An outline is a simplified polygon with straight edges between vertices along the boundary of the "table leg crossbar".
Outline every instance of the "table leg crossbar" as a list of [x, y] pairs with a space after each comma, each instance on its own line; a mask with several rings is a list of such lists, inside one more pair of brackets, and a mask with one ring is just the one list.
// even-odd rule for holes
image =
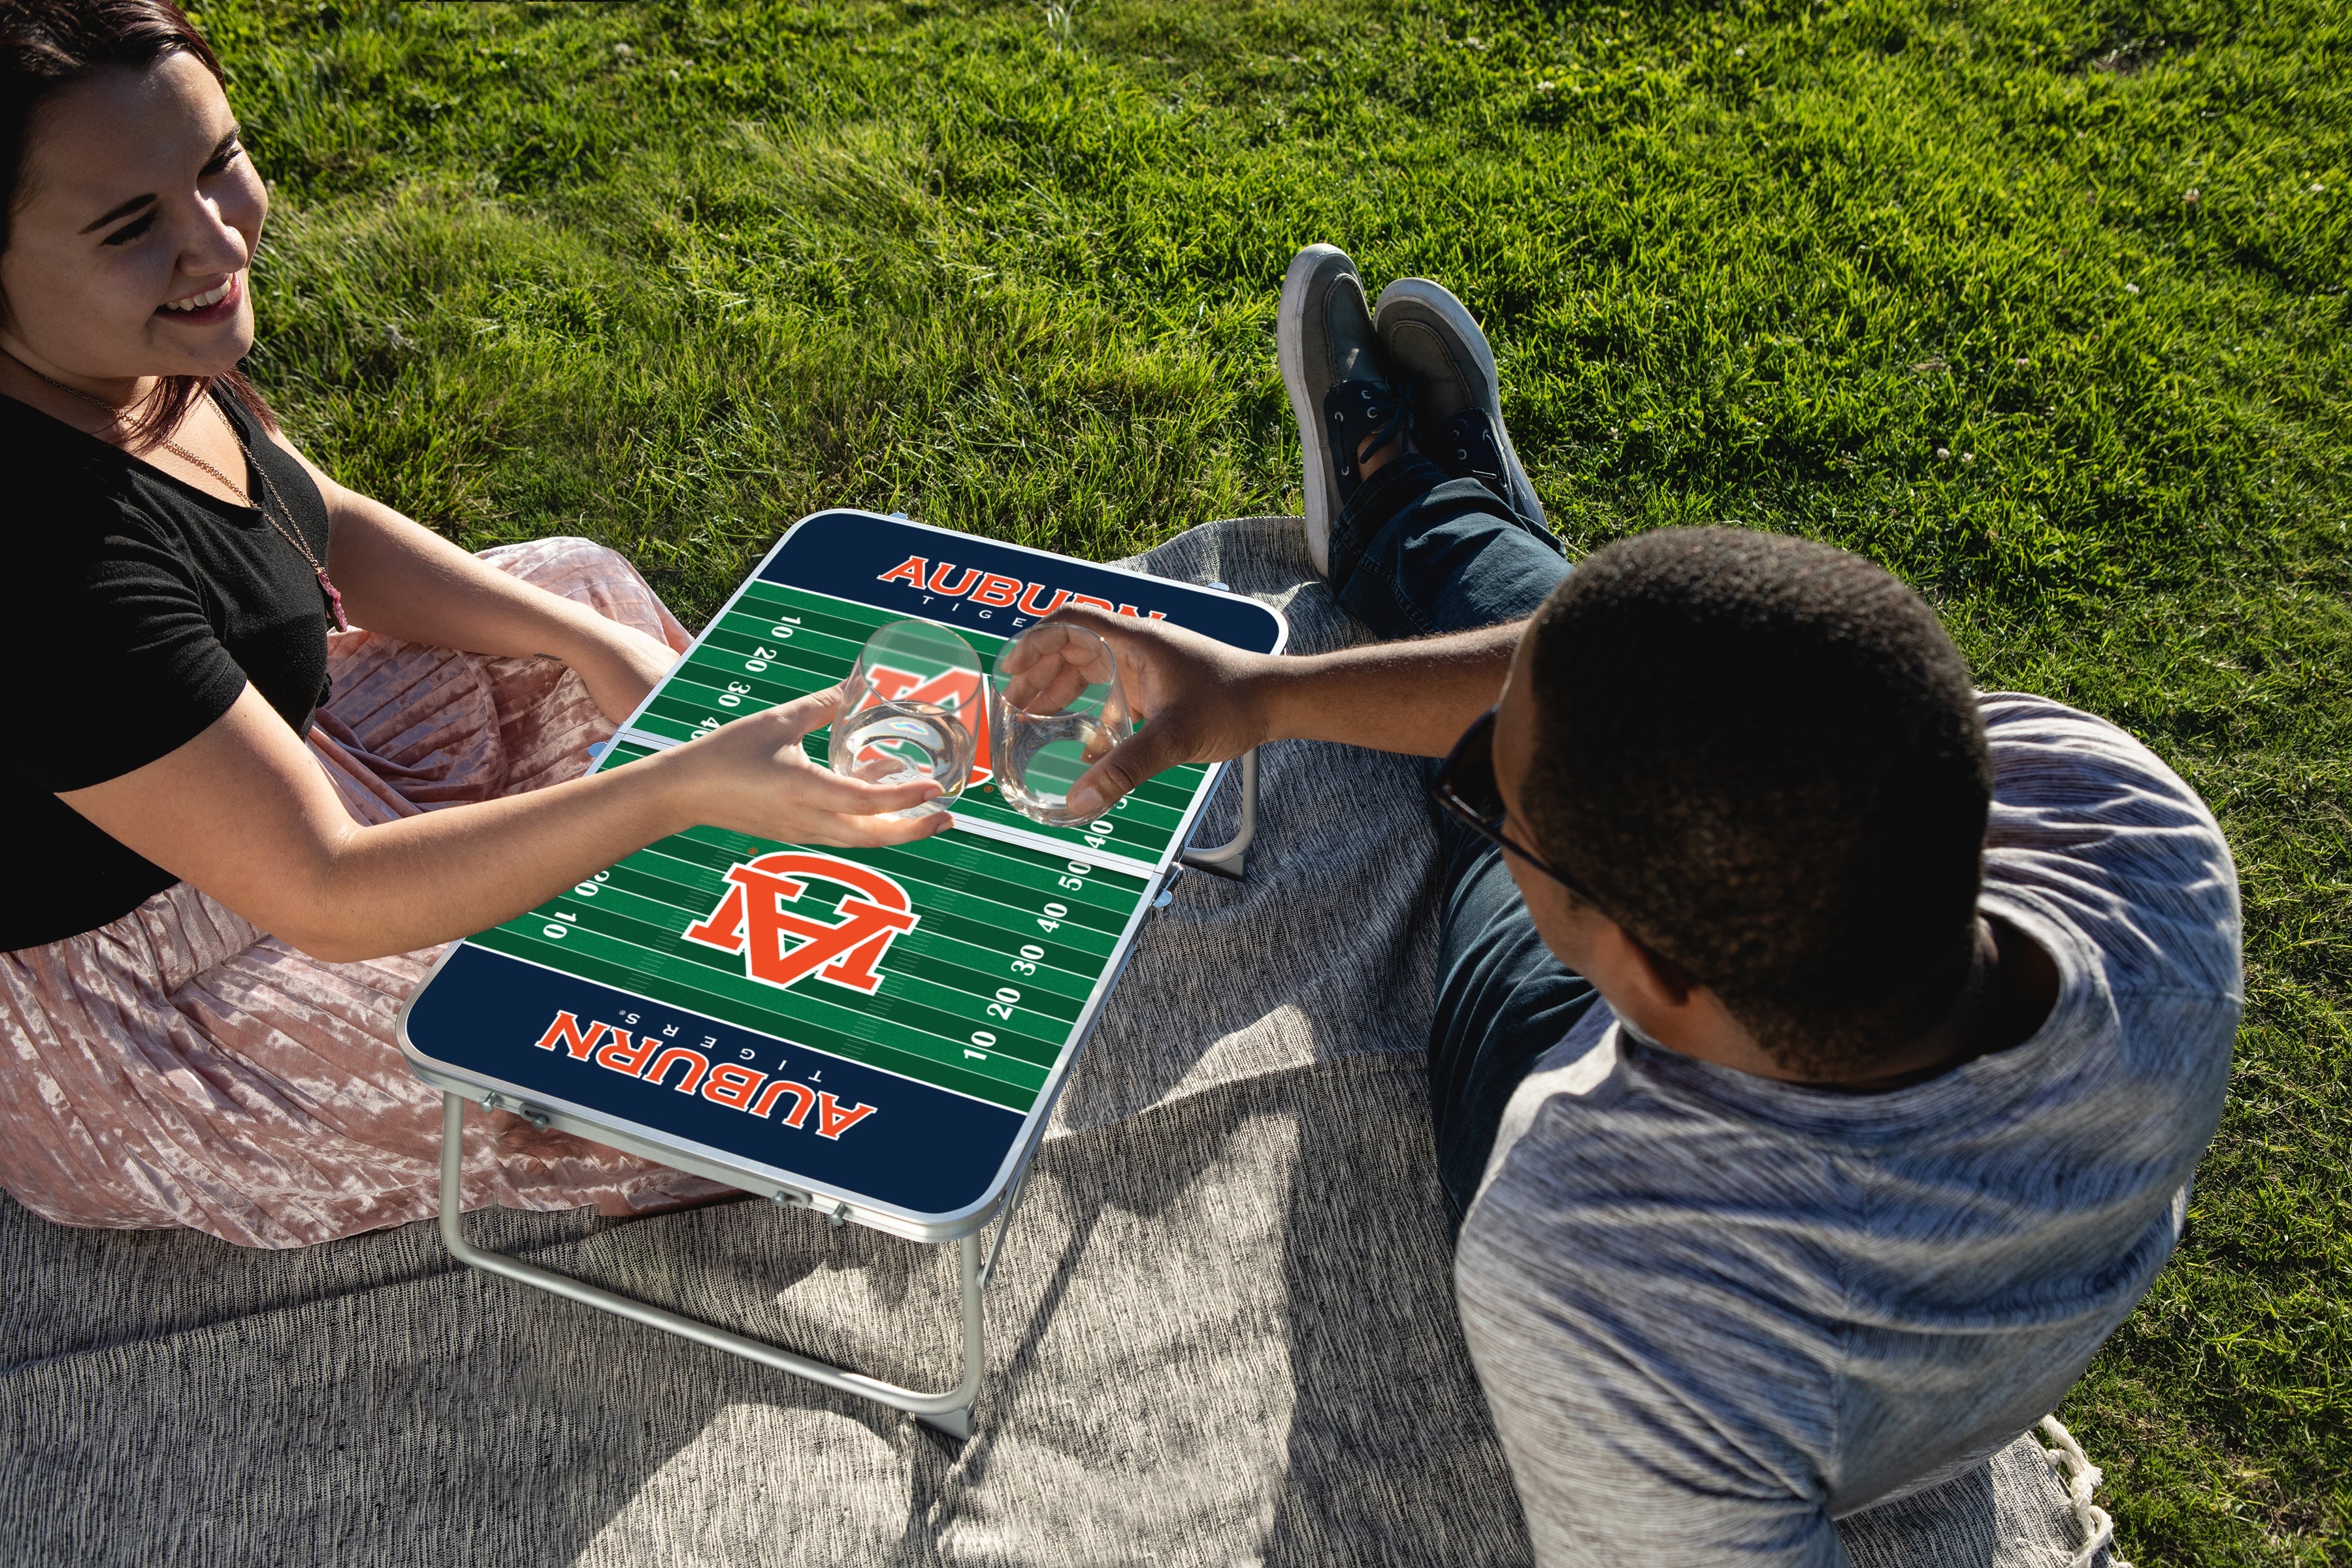
[[942, 1393], [928, 1394], [893, 1384], [717, 1327], [471, 1243], [463, 1233], [461, 1192], [463, 1098], [445, 1091], [440, 1201], [440, 1233], [452, 1254], [466, 1264], [823, 1385], [903, 1410], [955, 1438], [971, 1436], [973, 1405], [985, 1365], [981, 1291], [985, 1281], [977, 1232], [959, 1241], [962, 1319], [962, 1372], [955, 1386]]

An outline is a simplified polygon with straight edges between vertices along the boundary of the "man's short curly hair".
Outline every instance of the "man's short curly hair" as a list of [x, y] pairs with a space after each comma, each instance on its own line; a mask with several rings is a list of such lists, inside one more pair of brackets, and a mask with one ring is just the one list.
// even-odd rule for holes
[[1656, 531], [1600, 550], [1581, 563], [1537, 615], [1528, 652], [1538, 735], [1521, 798], [1538, 847], [1590, 887], [1611, 919], [1706, 984], [1780, 1064], [1811, 1079], [1853, 1076], [1916, 1037], [1955, 998], [1969, 972], [1992, 773], [1968, 666], [1927, 605], [1890, 574], [1861, 557], [1811, 541], [1727, 528]]

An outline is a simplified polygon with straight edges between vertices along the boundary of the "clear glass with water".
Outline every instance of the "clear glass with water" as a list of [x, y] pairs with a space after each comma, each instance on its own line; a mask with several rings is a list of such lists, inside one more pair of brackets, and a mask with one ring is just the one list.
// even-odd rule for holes
[[898, 784], [929, 777], [940, 784], [942, 794], [921, 805], [885, 816], [902, 819], [946, 809], [963, 793], [971, 773], [979, 735], [987, 731], [985, 686], [978, 656], [954, 630], [924, 621], [904, 620], [883, 626], [868, 638], [851, 674], [843, 683], [841, 714], [829, 728], [827, 763], [833, 772], [868, 782]]
[[1068, 623], [1048, 622], [1032, 627], [999, 649], [991, 679], [992, 761], [999, 791], [1012, 806], [1041, 823], [1063, 826], [1084, 819], [1068, 807], [1067, 794], [1083, 773], [1134, 731], [1131, 716], [1111, 646], [1091, 631]]

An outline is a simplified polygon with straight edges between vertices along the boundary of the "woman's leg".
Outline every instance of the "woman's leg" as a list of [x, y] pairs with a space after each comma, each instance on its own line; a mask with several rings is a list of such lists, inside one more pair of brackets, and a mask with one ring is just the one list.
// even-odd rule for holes
[[[433, 1216], [439, 1202], [440, 1095], [410, 1072], [394, 1042], [398, 1012], [435, 956], [430, 952], [353, 963], [322, 963], [264, 934], [184, 883], [97, 931], [0, 956], [0, 1186], [31, 1210], [60, 1224], [112, 1228], [193, 1227], [240, 1245], [274, 1248], [304, 1245]], [[578, 1140], [543, 1135], [514, 1117], [468, 1118], [462, 1192], [467, 1207], [596, 1208], [615, 1215], [666, 1207], [719, 1189]]]
[[[321, 718], [313, 746], [337, 783], [389, 816], [523, 793], [580, 775], [589, 764], [588, 748], [614, 731], [577, 676], [552, 658], [487, 658], [381, 639], [353, 640], [335, 659], [336, 697]], [[609, 1215], [648, 1212], [717, 1194], [725, 1189], [569, 1135], [538, 1131], [503, 1111], [488, 1119], [488, 1146], [478, 1157], [469, 1127], [467, 1200], [530, 1209], [593, 1205]], [[581, 602], [682, 652], [692, 639], [624, 556], [583, 538], [561, 536], [487, 550], [482, 559], [539, 587]], [[384, 963], [416, 963], [416, 975], [396, 994], [403, 1002], [437, 953], [437, 950]], [[271, 958], [274, 971], [288, 959], [303, 967], [316, 962], [288, 952]], [[437, 1151], [437, 1094], [431, 1099]], [[478, 1178], [472, 1161], [488, 1161]]]

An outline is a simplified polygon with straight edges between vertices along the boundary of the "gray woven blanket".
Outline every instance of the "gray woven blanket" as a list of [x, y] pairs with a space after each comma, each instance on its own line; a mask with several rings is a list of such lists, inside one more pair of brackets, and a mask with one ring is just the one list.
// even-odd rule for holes
[[[1523, 1563], [1529, 1550], [1456, 1324], [1420, 1056], [1432, 996], [1431, 832], [1409, 763], [1347, 749], [1295, 742], [1263, 756], [1261, 829], [1244, 884], [1189, 875], [1155, 917], [1067, 1092], [987, 1300], [990, 1354], [975, 1439], [955, 1446], [907, 1418], [455, 1266], [425, 1224], [287, 1254], [247, 1252], [194, 1233], [76, 1232], [0, 1201], [0, 1561], [30, 1564], [907, 1563]], [[747, 1202], [635, 1222], [499, 1212], [471, 1220], [478, 1238], [715, 1321], [908, 1383], [951, 1380], [955, 1256]], [[1873, 1568], [2053, 1568], [2074, 1561], [2080, 1530], [2036, 1443], [2023, 1438], [1975, 1474], [1841, 1527], [1854, 1563]], [[1225, 583], [1285, 607], [1301, 653], [1359, 635], [1311, 573], [1297, 520], [1246, 519], [1194, 529], [1139, 563], [1166, 576]], [[1230, 787], [1201, 834], [1214, 843], [1233, 824]]]

